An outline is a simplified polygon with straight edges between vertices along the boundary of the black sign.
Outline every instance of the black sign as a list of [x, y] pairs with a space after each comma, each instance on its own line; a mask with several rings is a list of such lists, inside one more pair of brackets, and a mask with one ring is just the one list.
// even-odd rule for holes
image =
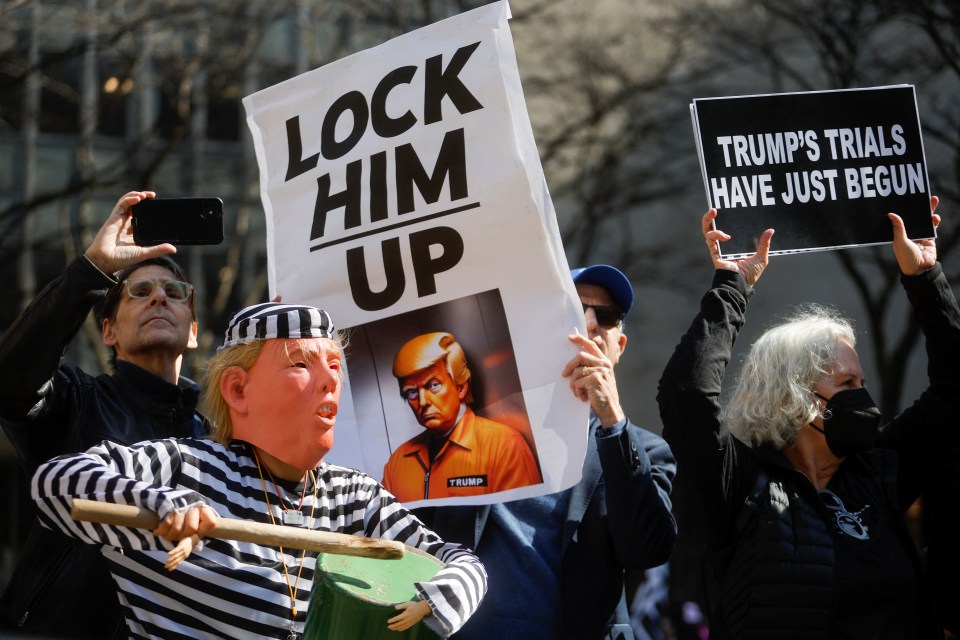
[[930, 208], [930, 192], [913, 86], [906, 85], [865, 89], [696, 99], [691, 108], [709, 206], [719, 210], [715, 224], [733, 238], [720, 246], [725, 259], [752, 255], [761, 232], [768, 228], [776, 229], [771, 254], [821, 250], [890, 242], [893, 234], [886, 213], [893, 211], [904, 219], [909, 237], [916, 239], [935, 237]]

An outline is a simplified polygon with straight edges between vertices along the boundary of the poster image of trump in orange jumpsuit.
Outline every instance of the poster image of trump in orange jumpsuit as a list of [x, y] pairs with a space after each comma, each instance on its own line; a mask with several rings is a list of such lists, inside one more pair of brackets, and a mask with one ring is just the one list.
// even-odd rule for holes
[[398, 447], [391, 455], [384, 468], [383, 485], [402, 501], [488, 494], [536, 484], [542, 481], [538, 466], [530, 447], [521, 433], [508, 425], [478, 416], [471, 407], [471, 374], [463, 349], [450, 332], [434, 332], [417, 336], [403, 345], [394, 358], [393, 373], [398, 380], [401, 395], [425, 430]]

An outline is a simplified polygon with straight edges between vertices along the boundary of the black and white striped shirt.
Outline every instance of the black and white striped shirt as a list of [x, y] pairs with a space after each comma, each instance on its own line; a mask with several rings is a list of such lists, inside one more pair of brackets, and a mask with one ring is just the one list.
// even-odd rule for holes
[[[102, 545], [117, 587], [132, 638], [286, 638], [292, 629], [302, 634], [314, 578], [316, 554], [306, 552], [296, 597], [297, 617], [293, 620], [290, 596], [277, 547], [209, 538], [174, 572], [165, 571], [166, 552], [174, 545], [142, 529], [73, 521], [70, 516], [71, 499], [80, 498], [139, 506], [155, 511], [160, 517], [202, 501], [222, 516], [269, 524], [268, 507], [279, 523], [282, 511], [272, 480], [262, 481], [249, 443], [237, 441], [228, 446], [201, 439], [166, 439], [124, 446], [106, 442], [83, 453], [56, 458], [39, 467], [30, 486], [44, 523], [84, 542]], [[422, 620], [444, 638], [457, 631], [477, 608], [486, 590], [486, 574], [476, 555], [459, 545], [444, 542], [428, 529], [374, 479], [358, 471], [323, 463], [316, 472], [318, 487], [315, 504], [313, 486], [275, 479], [286, 504], [297, 504], [303, 495], [302, 511], [311, 529], [398, 540], [435, 556], [447, 565], [429, 582], [416, 584], [417, 594], [429, 604], [433, 613]], [[291, 585], [300, 569], [301, 551], [283, 549]], [[269, 508], [264, 497], [264, 483], [269, 494]]]

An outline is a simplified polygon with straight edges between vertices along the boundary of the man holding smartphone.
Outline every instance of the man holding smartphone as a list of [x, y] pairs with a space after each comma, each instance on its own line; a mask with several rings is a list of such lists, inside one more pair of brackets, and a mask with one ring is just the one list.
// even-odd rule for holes
[[[132, 241], [131, 207], [155, 193], [137, 190], [121, 197], [85, 253], [69, 264], [63, 274], [43, 289], [0, 339], [0, 422], [19, 455], [29, 478], [40, 463], [58, 455], [82, 451], [105, 440], [127, 445], [147, 439], [204, 435], [207, 425], [196, 410], [200, 392], [196, 384], [180, 375], [183, 353], [196, 345], [197, 327], [193, 288], [178, 265], [167, 255], [177, 251], [171, 243], [141, 248]], [[34, 522], [17, 567], [0, 601], [2, 624], [17, 632], [76, 638], [121, 638], [126, 633], [115, 588], [99, 550], [73, 541]], [[96, 303], [103, 303], [98, 315], [104, 344], [112, 350], [112, 373], [94, 377], [73, 366], [62, 366], [63, 353]]]

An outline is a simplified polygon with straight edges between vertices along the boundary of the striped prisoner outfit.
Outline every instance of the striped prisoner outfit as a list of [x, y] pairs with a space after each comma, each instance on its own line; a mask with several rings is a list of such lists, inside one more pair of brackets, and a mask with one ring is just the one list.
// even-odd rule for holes
[[[202, 502], [224, 517], [269, 523], [268, 506], [264, 499], [264, 482], [275, 522], [281, 522], [282, 506], [265, 468], [262, 482], [250, 444], [238, 440], [226, 446], [205, 439], [165, 439], [124, 446], [105, 442], [83, 453], [56, 458], [42, 465], [33, 477], [31, 490], [43, 523], [89, 544], [100, 544], [115, 580], [131, 638], [286, 638], [292, 630], [302, 634], [314, 577], [316, 553], [306, 552], [296, 598], [297, 617], [294, 622], [288, 588], [277, 548], [219, 539], [206, 539], [177, 570], [168, 573], [163, 566], [172, 543], [140, 529], [73, 521], [69, 515], [72, 497], [139, 506], [155, 511], [161, 517]], [[302, 513], [312, 529], [397, 540], [436, 556], [447, 565], [433, 580], [415, 586], [433, 612], [422, 620], [443, 638], [457, 631], [478, 606], [486, 590], [486, 572], [474, 553], [456, 544], [446, 543], [421, 523], [373, 478], [358, 471], [323, 463], [316, 470], [318, 488], [314, 506], [314, 487], [309, 475], [304, 484], [275, 479], [286, 505], [297, 505], [303, 495]], [[300, 570], [301, 550], [283, 549], [291, 586]]]

